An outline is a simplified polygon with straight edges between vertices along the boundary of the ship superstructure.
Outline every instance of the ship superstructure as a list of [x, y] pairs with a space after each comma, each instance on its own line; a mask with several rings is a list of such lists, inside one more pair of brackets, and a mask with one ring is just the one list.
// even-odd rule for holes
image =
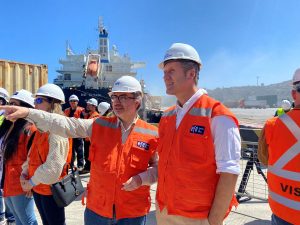
[[[75, 54], [70, 46], [70, 45], [67, 41], [66, 48], [66, 55], [65, 59], [60, 59], [59, 62], [62, 66], [57, 72], [59, 73], [58, 77], [53, 82], [63, 88], [77, 88], [83, 86], [87, 89], [95, 89], [110, 88], [116, 80], [120, 77], [124, 75], [129, 75], [135, 77], [137, 74], [135, 69], [145, 67], [145, 62], [132, 62], [130, 58], [127, 54], [123, 55], [120, 55], [116, 46], [117, 45], [113, 45], [111, 49], [109, 49], [109, 35], [107, 29], [105, 28], [101, 16], [99, 19], [98, 30], [99, 32], [98, 49], [96, 50], [87, 49], [86, 53], [82, 54]], [[92, 54], [97, 54], [101, 56], [101, 69], [99, 73], [95, 76], [90, 77], [85, 75], [85, 69], [88, 62], [88, 57]]]

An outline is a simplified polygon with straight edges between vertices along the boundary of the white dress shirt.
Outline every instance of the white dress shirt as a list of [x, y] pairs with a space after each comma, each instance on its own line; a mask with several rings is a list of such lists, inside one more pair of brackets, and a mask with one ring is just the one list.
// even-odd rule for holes
[[[226, 116], [214, 116], [211, 121], [211, 128], [212, 136], [215, 148], [215, 156], [217, 168], [216, 173], [227, 172], [225, 173], [240, 174], [240, 167], [239, 163], [241, 151], [241, 140], [239, 130], [234, 121], [230, 117]], [[202, 95], [206, 93], [205, 89], [200, 89], [181, 107], [177, 102], [176, 107], [176, 129], [178, 128], [182, 120], [185, 115], [193, 105]]]

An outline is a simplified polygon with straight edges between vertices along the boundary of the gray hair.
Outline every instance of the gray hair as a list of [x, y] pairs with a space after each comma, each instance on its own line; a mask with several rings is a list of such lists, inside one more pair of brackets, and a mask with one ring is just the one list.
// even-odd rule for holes
[[140, 110], [142, 106], [143, 94], [140, 92], [133, 92], [135, 93], [131, 93], [133, 94], [135, 99], [139, 101], [139, 107], [137, 109], [138, 112]]

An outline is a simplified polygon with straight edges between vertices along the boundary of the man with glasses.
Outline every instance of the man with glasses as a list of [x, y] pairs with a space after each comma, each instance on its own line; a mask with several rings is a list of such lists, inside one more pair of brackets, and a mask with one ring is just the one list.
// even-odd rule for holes
[[[84, 160], [83, 139], [81, 138], [73, 138], [72, 150], [72, 154], [71, 165], [73, 168], [75, 159], [75, 153], [77, 156], [77, 169], [80, 173], [83, 170], [84, 166]], [[64, 112], [67, 117], [82, 118], [83, 118], [82, 113], [84, 110], [85, 109], [79, 106], [78, 105], [79, 99], [76, 95], [72, 95], [69, 97], [69, 101], [70, 107], [66, 109], [65, 110]]]
[[272, 218], [272, 225], [284, 225], [299, 224], [300, 218], [300, 183], [299, 185], [300, 177], [300, 158], [299, 156], [300, 142], [300, 79], [300, 69], [295, 71], [292, 82], [293, 87], [291, 93], [293, 99], [296, 106], [288, 112], [278, 117], [274, 117], [266, 121], [265, 125], [261, 133], [258, 149], [258, 158], [263, 164], [268, 165], [268, 181], [269, 195], [268, 202], [273, 213]]
[[128, 76], [123, 76], [115, 82], [109, 95], [112, 101], [112, 106], [115, 117], [100, 117], [96, 119], [76, 119], [34, 110], [12, 106], [0, 107], [7, 110], [7, 118], [13, 120], [13, 119], [26, 117], [36, 123], [38, 129], [65, 137], [82, 138], [89, 137], [91, 141], [90, 153], [89, 160], [91, 161], [90, 180], [87, 187], [87, 206], [85, 212], [85, 225], [103, 225], [110, 224], [123, 225], [127, 224], [134, 225], [145, 225], [146, 221], [146, 215], [149, 211], [151, 203], [150, 198], [150, 185], [157, 181], [157, 166], [158, 158], [156, 153], [157, 141], [157, 128], [140, 119], [138, 115], [138, 111], [142, 103], [143, 92], [140, 84], [134, 77]]

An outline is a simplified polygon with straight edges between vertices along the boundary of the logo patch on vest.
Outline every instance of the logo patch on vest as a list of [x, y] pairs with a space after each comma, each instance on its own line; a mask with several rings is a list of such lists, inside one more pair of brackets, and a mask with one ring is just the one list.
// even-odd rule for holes
[[145, 150], [149, 150], [149, 146], [150, 146], [148, 143], [140, 141], [137, 141], [137, 146]]
[[205, 127], [204, 126], [194, 125], [193, 125], [190, 130], [190, 133], [203, 135], [205, 130]]

